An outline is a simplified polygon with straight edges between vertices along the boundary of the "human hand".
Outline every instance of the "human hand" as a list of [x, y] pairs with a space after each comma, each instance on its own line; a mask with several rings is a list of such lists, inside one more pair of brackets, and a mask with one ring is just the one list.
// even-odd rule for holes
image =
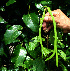
[[[52, 13], [54, 17], [56, 24], [57, 27], [63, 30], [64, 33], [66, 33], [70, 32], [70, 19], [59, 9], [52, 11]], [[42, 27], [43, 27], [43, 29], [45, 32], [47, 28], [47, 33], [53, 26], [53, 24], [50, 24], [50, 27], [49, 24], [50, 23], [53, 23], [52, 18], [50, 14], [49, 13], [48, 11], [45, 15]]]

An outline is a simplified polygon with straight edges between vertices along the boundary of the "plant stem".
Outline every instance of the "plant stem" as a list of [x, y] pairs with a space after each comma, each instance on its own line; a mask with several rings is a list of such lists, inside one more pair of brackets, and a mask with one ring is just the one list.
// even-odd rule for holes
[[[58, 68], [58, 59], [57, 46], [57, 34], [56, 27], [56, 23], [53, 15], [52, 14], [52, 13], [49, 7], [45, 6], [43, 7], [45, 7], [49, 10], [48, 11], [50, 14], [52, 18], [54, 27], [54, 51], [52, 55], [48, 58], [44, 61], [46, 61], [52, 58], [55, 54], [56, 52], [56, 65]], [[42, 51], [43, 49], [42, 41], [41, 34], [41, 29], [42, 25], [45, 15], [45, 10], [47, 9], [44, 9], [43, 16], [44, 17], [40, 18], [40, 22], [39, 35], [41, 47], [41, 51], [44, 52]], [[43, 52], [42, 55], [43, 57]]]

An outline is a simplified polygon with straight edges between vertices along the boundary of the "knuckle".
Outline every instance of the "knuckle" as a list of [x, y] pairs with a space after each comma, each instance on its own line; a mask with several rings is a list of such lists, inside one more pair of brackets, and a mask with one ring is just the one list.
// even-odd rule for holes
[[62, 11], [59, 9], [57, 9], [57, 11]]

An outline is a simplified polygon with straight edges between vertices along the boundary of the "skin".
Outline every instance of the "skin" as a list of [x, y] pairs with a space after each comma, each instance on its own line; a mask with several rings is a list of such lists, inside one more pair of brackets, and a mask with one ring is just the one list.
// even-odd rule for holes
[[[70, 19], [59, 9], [52, 11], [52, 13], [54, 17], [56, 24], [57, 28], [58, 28], [62, 29], [64, 33], [70, 33]], [[52, 22], [53, 23], [50, 13], [49, 15], [49, 13], [48, 11], [45, 15], [44, 20], [42, 25], [44, 32], [45, 32], [47, 28], [47, 33], [53, 26]], [[49, 24], [50, 22], [50, 26]]]

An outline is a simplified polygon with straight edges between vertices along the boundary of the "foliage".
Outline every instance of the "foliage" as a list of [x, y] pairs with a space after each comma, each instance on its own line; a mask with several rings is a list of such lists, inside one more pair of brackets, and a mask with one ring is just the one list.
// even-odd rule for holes
[[[46, 59], [49, 58], [54, 52], [54, 46], [55, 48], [54, 42], [55, 38], [54, 33], [54, 29], [51, 29], [46, 35], [44, 32], [41, 27], [42, 27], [42, 22], [40, 26], [41, 19], [40, 21], [40, 18], [44, 19], [42, 17], [44, 10], [44, 6], [50, 7], [51, 10], [58, 9], [58, 8], [62, 10], [69, 18], [70, 14], [70, 9], [69, 11], [70, 1], [68, 0], [60, 0], [62, 1], [56, 0], [57, 1], [53, 0], [54, 1], [50, 0], [20, 0], [0, 0], [0, 24], [1, 22], [0, 31], [0, 71], [27, 71], [60, 71], [69, 71], [70, 67], [70, 43], [70, 33], [68, 33], [64, 34], [61, 29], [56, 28], [57, 32], [57, 52], [56, 52], [58, 56], [58, 67], [56, 67], [56, 61], [57, 59], [55, 55], [50, 59], [47, 62]], [[44, 47], [41, 51], [42, 45]], [[41, 45], [41, 41], [42, 39], [42, 43]], [[47, 12], [46, 10], [45, 12]], [[43, 23], [43, 20], [42, 21]], [[44, 37], [45, 36], [47, 37]]]

